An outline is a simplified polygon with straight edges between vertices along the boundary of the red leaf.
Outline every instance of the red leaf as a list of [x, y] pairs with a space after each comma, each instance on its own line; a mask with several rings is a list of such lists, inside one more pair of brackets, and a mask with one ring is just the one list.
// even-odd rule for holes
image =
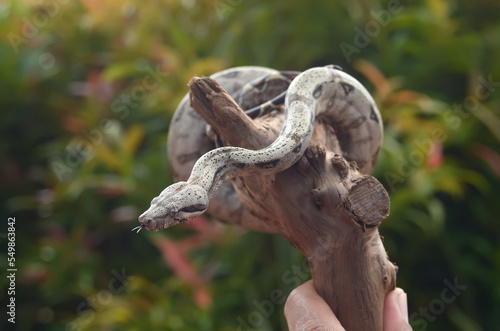
[[181, 280], [185, 281], [188, 284], [195, 290], [194, 299], [197, 304], [201, 307], [207, 307], [211, 302], [211, 297], [206, 287], [201, 278], [197, 273], [192, 263], [181, 246], [174, 242], [173, 242], [166, 238], [162, 238], [156, 241], [156, 245], [160, 251], [165, 262]]
[[495, 173], [499, 176], [500, 176], [500, 155], [487, 146], [481, 144], [477, 146], [475, 150], [475, 154], [488, 164]]
[[442, 164], [444, 160], [442, 145], [442, 144], [438, 143], [434, 143], [436, 144], [433, 144], [429, 152], [429, 155], [427, 161], [428, 166], [432, 169], [436, 169], [440, 167]]

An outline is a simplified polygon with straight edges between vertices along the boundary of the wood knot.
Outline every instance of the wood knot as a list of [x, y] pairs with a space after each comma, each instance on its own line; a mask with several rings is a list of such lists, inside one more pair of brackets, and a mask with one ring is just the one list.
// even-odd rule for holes
[[338, 170], [339, 175], [342, 179], [346, 178], [349, 172], [349, 165], [345, 159], [336, 153], [332, 158], [331, 161], [333, 167], [337, 172]]
[[353, 170], [359, 171], [360, 170], [356, 162], [357, 161], [351, 161], [350, 163], [349, 161], [350, 168]]
[[320, 188], [315, 188], [311, 190], [311, 196], [316, 207], [319, 209], [324, 205], [325, 196], [325, 192]]
[[315, 143], [307, 148], [305, 152], [305, 155], [308, 160], [318, 162], [318, 161], [322, 161], [324, 160], [326, 155], [326, 151], [325, 147], [318, 143]]

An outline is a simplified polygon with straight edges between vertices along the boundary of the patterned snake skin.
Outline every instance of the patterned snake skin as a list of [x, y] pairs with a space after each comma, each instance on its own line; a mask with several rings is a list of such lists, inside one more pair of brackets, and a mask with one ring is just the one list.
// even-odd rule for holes
[[[272, 144], [262, 149], [254, 151], [238, 147], [222, 147], [214, 149], [214, 145], [205, 132], [206, 124], [190, 105], [188, 94], [181, 102], [172, 120], [169, 136], [168, 149], [177, 182], [163, 190], [160, 195], [152, 200], [150, 208], [139, 217], [140, 226], [133, 229], [158, 231], [198, 216], [206, 212], [209, 204], [221, 205], [222, 201], [235, 210], [242, 209], [234, 190], [229, 182], [221, 186], [224, 181], [239, 176], [275, 173], [287, 169], [301, 158], [309, 144], [316, 119], [320, 118], [334, 128], [344, 157], [349, 161], [355, 161], [362, 172], [368, 173], [372, 171], [381, 147], [383, 134], [382, 122], [378, 108], [368, 91], [355, 79], [335, 66], [329, 66], [309, 69], [303, 72], [283, 72], [261, 67], [236, 67], [212, 75], [243, 109], [248, 109], [247, 113], [252, 119], [266, 114], [285, 101], [285, 120], [280, 134]], [[218, 210], [208, 210], [217, 218]]]

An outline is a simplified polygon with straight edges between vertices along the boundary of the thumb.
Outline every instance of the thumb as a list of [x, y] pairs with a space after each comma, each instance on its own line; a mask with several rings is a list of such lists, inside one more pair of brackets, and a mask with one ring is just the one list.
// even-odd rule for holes
[[392, 291], [386, 296], [384, 306], [384, 331], [407, 331], [412, 330], [411, 326], [408, 323], [408, 318], [407, 297], [406, 293], [400, 288], [396, 288], [396, 289]]
[[285, 304], [284, 311], [290, 331], [311, 330], [345, 331], [336, 317], [328, 305], [315, 290], [313, 281], [311, 280], [293, 290], [289, 296]]

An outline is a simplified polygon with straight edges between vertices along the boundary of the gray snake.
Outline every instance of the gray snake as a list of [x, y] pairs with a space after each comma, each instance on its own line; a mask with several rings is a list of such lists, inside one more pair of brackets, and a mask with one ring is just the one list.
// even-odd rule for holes
[[[188, 179], [170, 185], [151, 201], [151, 205], [139, 218], [140, 225], [133, 230], [145, 228], [150, 231], [158, 231], [203, 214], [207, 209], [211, 198], [236, 200], [228, 195], [235, 192], [226, 186], [224, 194], [218, 194], [217, 189], [225, 180], [240, 176], [274, 173], [287, 169], [301, 158], [309, 144], [316, 119], [321, 118], [333, 126], [345, 158], [350, 161], [356, 161], [361, 171], [367, 173], [371, 171], [378, 156], [382, 141], [382, 123], [379, 111], [371, 95], [356, 79], [333, 66], [309, 69], [299, 74], [292, 72], [279, 72], [271, 69], [259, 67], [237, 67], [212, 75], [240, 105], [244, 109], [251, 108], [248, 114], [252, 117], [262, 116], [267, 111], [285, 100], [285, 120], [280, 134], [272, 144], [260, 150], [250, 150], [238, 147], [221, 147], [215, 149], [203, 131], [204, 122], [189, 105], [187, 95], [181, 102], [172, 121], [169, 139], [169, 151], [174, 170], [181, 179]], [[206, 151], [200, 158], [195, 151], [201, 150]], [[182, 133], [176, 129], [176, 125], [185, 129]]]

